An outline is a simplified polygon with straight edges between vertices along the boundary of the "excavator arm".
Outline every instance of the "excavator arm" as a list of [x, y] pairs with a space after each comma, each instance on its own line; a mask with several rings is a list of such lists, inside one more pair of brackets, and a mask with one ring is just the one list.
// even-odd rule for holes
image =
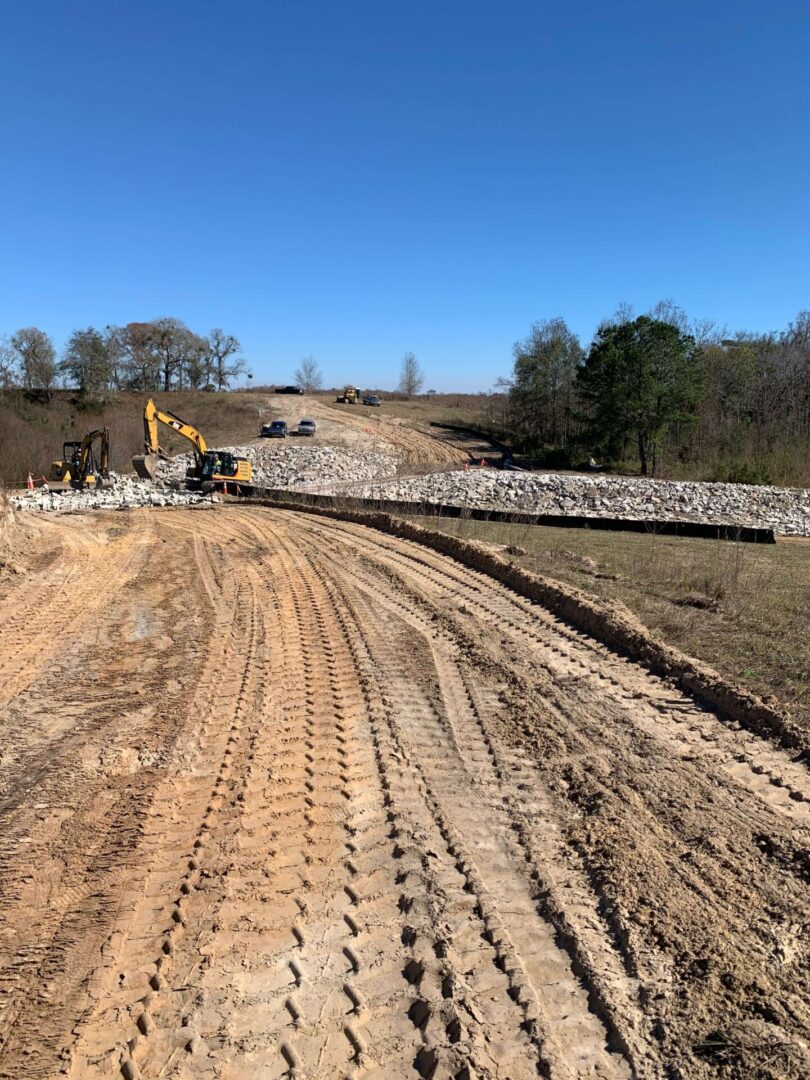
[[[109, 475], [110, 436], [109, 427], [88, 432], [83, 439], [80, 454], [80, 475], [83, 482], [89, 473], [108, 479]], [[99, 442], [99, 453], [96, 459], [94, 449], [94, 443], [97, 438]]]
[[196, 465], [200, 467], [207, 448], [206, 440], [198, 430], [171, 412], [159, 410], [154, 401], [150, 399], [144, 408], [144, 438], [145, 454], [133, 457], [132, 462], [137, 475], [144, 479], [154, 480], [158, 460], [168, 456], [159, 445], [158, 426], [161, 423], [172, 429], [192, 443], [194, 450]]

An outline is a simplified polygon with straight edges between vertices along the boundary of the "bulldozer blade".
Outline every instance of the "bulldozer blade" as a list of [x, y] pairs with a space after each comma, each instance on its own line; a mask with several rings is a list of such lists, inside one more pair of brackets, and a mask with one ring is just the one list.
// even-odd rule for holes
[[158, 459], [157, 455], [153, 454], [137, 455], [132, 458], [132, 463], [134, 470], [139, 477], [146, 480], [154, 480], [155, 478]]

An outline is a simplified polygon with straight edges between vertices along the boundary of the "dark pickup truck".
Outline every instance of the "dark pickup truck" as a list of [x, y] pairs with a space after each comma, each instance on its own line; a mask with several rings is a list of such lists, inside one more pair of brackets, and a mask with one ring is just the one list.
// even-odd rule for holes
[[291, 386], [279, 387], [275, 388], [274, 392], [278, 394], [294, 394], [301, 395], [305, 392], [299, 387], [290, 385]]

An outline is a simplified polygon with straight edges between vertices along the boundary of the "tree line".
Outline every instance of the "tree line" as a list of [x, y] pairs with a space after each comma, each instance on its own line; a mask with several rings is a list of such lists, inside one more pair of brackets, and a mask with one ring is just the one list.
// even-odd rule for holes
[[36, 327], [22, 328], [0, 343], [0, 387], [18, 386], [47, 395], [61, 382], [89, 395], [115, 389], [155, 391], [198, 389], [226, 390], [233, 380], [248, 372], [238, 339], [216, 327], [204, 336], [193, 331], [179, 319], [168, 317], [145, 322], [132, 322], [122, 326], [90, 327], [72, 332], [61, 356], [47, 333]]
[[642, 475], [659, 472], [662, 468], [719, 479], [758, 482], [807, 482], [810, 461], [810, 311], [802, 311], [783, 331], [761, 334], [742, 332], [731, 334], [711, 321], [692, 322], [683, 310], [667, 300], [639, 317], [625, 306], [598, 327], [587, 352], [562, 317], [536, 322], [526, 337], [514, 344], [512, 375], [499, 383], [507, 393], [506, 426], [520, 449], [559, 466], [579, 463], [585, 455], [616, 465], [636, 463]]

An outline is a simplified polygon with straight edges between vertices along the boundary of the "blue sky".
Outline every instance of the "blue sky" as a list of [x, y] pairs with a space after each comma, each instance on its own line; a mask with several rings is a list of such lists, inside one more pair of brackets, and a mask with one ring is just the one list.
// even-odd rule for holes
[[511, 345], [535, 319], [563, 315], [587, 345], [596, 323], [624, 300], [643, 310], [664, 296], [732, 328], [777, 329], [810, 304], [810, 9], [805, 2], [516, 2], [280, 2], [3, 0], [0, 10], [0, 335], [33, 323], [62, 343], [73, 328], [175, 315], [200, 332], [218, 325], [240, 337], [257, 381], [288, 381], [301, 355], [315, 354], [329, 383], [394, 386], [401, 354], [412, 349], [436, 389], [485, 389], [509, 370]]

